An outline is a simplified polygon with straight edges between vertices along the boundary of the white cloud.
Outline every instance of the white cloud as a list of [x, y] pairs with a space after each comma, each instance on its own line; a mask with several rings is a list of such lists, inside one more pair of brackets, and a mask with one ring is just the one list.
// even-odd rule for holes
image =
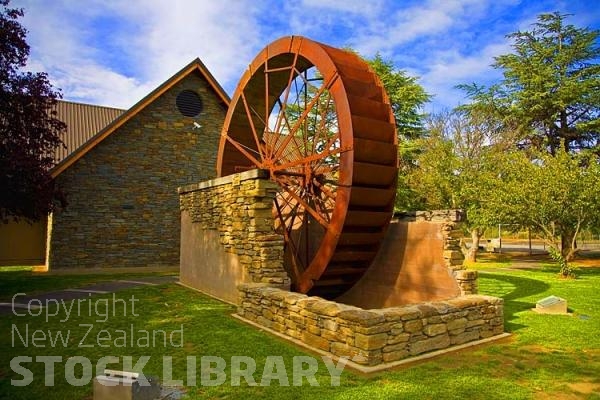
[[164, 80], [177, 71], [194, 58], [199, 56], [220, 82], [237, 81], [246, 66], [250, 63], [259, 46], [263, 45], [256, 19], [256, 10], [259, 6], [256, 2], [178, 1], [167, 2], [159, 0], [148, 1], [137, 0], [126, 2], [117, 2], [113, 5], [116, 12], [120, 12], [127, 16], [130, 22], [135, 24], [140, 28], [137, 37], [128, 39], [129, 44], [133, 50], [131, 54], [139, 60], [137, 64], [145, 76], [153, 80]]
[[87, 45], [86, 41], [92, 33], [83, 25], [84, 21], [92, 13], [91, 8], [86, 8], [86, 15], [80, 19], [68, 17], [68, 3], [55, 3], [51, 6], [45, 7], [36, 7], [37, 3], [31, 2], [17, 5], [24, 7], [26, 12], [23, 23], [29, 30], [27, 39], [31, 47], [31, 51], [28, 69], [35, 71], [46, 71], [55, 87], [62, 89], [63, 96], [67, 99], [89, 102], [117, 107], [128, 108], [132, 103], [132, 99], [146, 89], [134, 77], [128, 77], [94, 61], [97, 57], [101, 56], [101, 52], [92, 46]]
[[363, 15], [372, 15], [381, 10], [383, 6], [383, 0], [371, 0], [367, 1], [363, 0], [302, 0], [300, 4], [293, 6], [298, 10], [314, 8], [328, 10], [331, 12], [344, 12]]
[[431, 55], [431, 59], [435, 61], [427, 65], [424, 73], [422, 73], [420, 82], [429, 93], [435, 94], [433, 107], [443, 107], [452, 108], [464, 101], [463, 93], [453, 87], [459, 84], [468, 84], [474, 82], [488, 82], [492, 79], [500, 77], [500, 72], [495, 70], [491, 66], [496, 56], [510, 52], [510, 45], [504, 41], [500, 41], [488, 45], [479, 52], [471, 55], [462, 54], [454, 50], [440, 51]]
[[355, 39], [355, 45], [359, 52], [369, 55], [379, 52], [385, 53], [396, 47], [423, 37], [438, 35], [449, 31], [455, 27], [467, 24], [471, 18], [480, 15], [487, 5], [487, 1], [475, 0], [431, 0], [406, 8], [400, 8], [389, 15], [382, 15], [380, 20], [364, 27]]
[[[199, 57], [222, 84], [231, 91], [259, 48], [264, 45], [255, 17], [255, 9], [261, 5], [255, 2], [216, 2], [141, 0], [125, 2], [90, 2], [81, 10], [74, 4], [66, 0], [44, 8], [35, 2], [25, 2], [26, 16], [23, 22], [30, 30], [28, 38], [32, 48], [29, 68], [47, 71], [55, 86], [62, 88], [66, 99], [126, 108], [132, 105], [195, 58]], [[111, 50], [119, 54], [105, 54], [92, 43], [99, 41], [107, 43], [109, 38], [98, 37], [94, 30], [99, 28], [123, 35], [111, 43]], [[91, 27], [98, 17], [109, 17], [118, 19], [121, 25], [112, 27]], [[121, 60], [126, 59], [133, 72], [129, 75], [118, 65], [110, 65], [113, 57]]]
[[156, 85], [142, 82], [132, 77], [128, 77], [96, 64], [89, 64], [82, 63], [75, 65], [70, 65], [66, 70], [56, 69], [54, 71], [55, 81], [57, 86], [62, 88], [68, 99], [76, 99], [88, 100], [101, 105], [108, 105], [114, 107], [126, 109], [130, 107], [136, 102], [141, 99], [154, 89]]
[[503, 35], [521, 28], [527, 29], [541, 6], [524, 5], [517, 0], [434, 0], [418, 1], [372, 0], [300, 0], [296, 2], [281, 2], [270, 0], [197, 1], [190, 0], [87, 0], [84, 5], [77, 0], [56, 0], [47, 4], [32, 0], [13, 0], [16, 7], [23, 6], [26, 12], [24, 21], [30, 32], [28, 40], [32, 47], [30, 68], [47, 71], [55, 84], [62, 88], [67, 99], [123, 107], [129, 107], [196, 57], [200, 58], [228, 92], [232, 93], [239, 78], [260, 49], [273, 40], [284, 35], [300, 34], [335, 46], [351, 46], [369, 58], [379, 51], [386, 59], [394, 59], [397, 67], [422, 78], [419, 82], [433, 95], [436, 106], [455, 106], [462, 94], [453, 89], [453, 85], [475, 81], [485, 83], [498, 72], [489, 67], [495, 55], [509, 52], [509, 44]]

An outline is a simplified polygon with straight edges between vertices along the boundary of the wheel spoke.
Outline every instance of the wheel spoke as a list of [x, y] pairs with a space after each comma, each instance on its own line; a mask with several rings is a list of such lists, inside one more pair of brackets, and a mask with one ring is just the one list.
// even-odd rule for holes
[[[339, 153], [343, 152], [339, 142], [339, 131], [330, 139], [324, 148], [323, 153], [328, 155], [326, 156], [335, 156], [336, 159], [338, 159], [335, 163], [336, 165], [339, 164]], [[327, 157], [322, 157], [317, 160], [313, 165], [313, 169], [315, 170], [321, 166], [327, 159]], [[330, 162], [326, 165], [332, 165]], [[337, 147], [334, 145], [338, 144]], [[329, 148], [333, 147], [333, 149]]]
[[317, 209], [317, 213], [318, 211], [329, 224], [331, 222], [330, 213], [327, 209], [327, 205], [318, 197], [313, 197], [312, 199], [316, 209]]
[[[295, 244], [293, 240], [291, 239], [290, 234], [286, 228], [281, 209], [277, 201], [276, 197], [274, 202], [276, 207], [278, 216], [281, 222], [283, 229], [283, 233], [285, 242], [287, 246], [290, 246], [290, 252], [292, 260], [292, 273], [294, 276], [294, 282], [298, 282], [301, 277], [302, 273], [299, 263], [300, 260], [297, 257], [297, 252]], [[305, 268], [301, 269], [304, 270]]]
[[[328, 124], [328, 120], [327, 116], [329, 111], [329, 108], [332, 103], [332, 100], [329, 92], [327, 92], [327, 104], [324, 112], [325, 116], [321, 115], [321, 119], [319, 122], [318, 128], [315, 121], [315, 133], [313, 137], [313, 141], [312, 146], [313, 152], [315, 152], [317, 148], [317, 143], [321, 133], [327, 133], [326, 127]], [[327, 135], [325, 135], [324, 140], [327, 140]], [[315, 117], [316, 119], [316, 114]]]
[[274, 157], [276, 160], [280, 156], [283, 150], [289, 143], [294, 136], [301, 125], [305, 120], [323, 92], [330, 87], [334, 83], [338, 76], [336, 72], [327, 82], [324, 82], [315, 95], [306, 106], [296, 122], [294, 126], [277, 150]]
[[262, 146], [254, 125], [254, 123], [250, 109], [245, 95], [242, 91], [241, 96], [242, 100], [250, 126], [258, 151], [259, 154], [261, 158], [261, 161], [264, 160], [264, 156]]
[[291, 189], [288, 185], [285, 184], [281, 187], [290, 194], [309, 214], [320, 224], [327, 230], [329, 223], [304, 199]]
[[247, 147], [233, 139], [229, 136], [226, 136], [227, 141], [229, 142], [241, 153], [258, 167], [260, 168], [262, 167], [262, 163], [253, 156], [248, 150], [254, 151], [254, 150]]
[[334, 193], [330, 191], [327, 187], [317, 180], [316, 179], [312, 182], [317, 186], [318, 186], [321, 192], [327, 196], [325, 197], [327, 197], [335, 201], [335, 197], [336, 197]]
[[[290, 210], [284, 215], [282, 215], [286, 224], [286, 228], [290, 234], [294, 225], [294, 220], [297, 213], [298, 207], [300, 206], [298, 202], [293, 203], [289, 200], [293, 200], [290, 198], [284, 198], [284, 194], [287, 192], [280, 192], [281, 198], [285, 203], [283, 206], [284, 211], [286, 207]], [[291, 217], [291, 221], [288, 225], [288, 223]], [[285, 218], [285, 216], [286, 215], [289, 217]]]
[[[282, 135], [282, 129], [286, 128], [289, 132], [291, 128], [289, 120], [285, 110], [287, 109], [287, 104], [281, 102], [281, 99], [277, 99], [277, 104], [279, 108], [278, 116], [277, 117], [278, 121], [274, 131], [270, 134], [273, 136], [273, 144], [270, 148], [270, 151], [268, 155], [270, 159], [273, 155], [273, 154], [276, 149], [276, 145], [279, 141]], [[283, 122], [283, 126], [280, 126], [282, 120]]]
[[314, 175], [315, 174], [326, 175], [330, 175], [338, 171], [339, 169], [339, 164], [331, 165], [323, 165], [321, 162], [319, 165], [313, 166]]
[[293, 167], [304, 164], [307, 164], [313, 161], [318, 161], [326, 158], [330, 156], [336, 155], [342, 152], [342, 148], [338, 148], [325, 152], [311, 155], [301, 159], [283, 164], [279, 164], [274, 167], [274, 171], [285, 170], [285, 169]]
[[280, 131], [282, 119], [285, 119], [284, 124], [288, 126], [289, 130], [289, 122], [286, 115], [287, 104], [292, 85], [291, 85], [297, 70], [296, 71], [296, 66], [298, 58], [298, 54], [297, 51], [294, 55], [294, 59], [290, 68], [290, 73], [283, 98], [283, 102], [281, 102], [279, 98], [278, 101], [280, 104], [280, 111], [278, 114], [274, 130], [278, 134], [282, 133]]
[[[308, 226], [304, 219], [308, 216], [305, 211], [301, 212], [299, 211], [300, 203], [296, 201], [293, 197], [285, 198], [288, 192], [283, 191], [279, 193], [280, 197], [286, 204], [286, 206], [279, 205], [279, 209], [280, 219], [281, 223], [286, 225], [285, 228], [284, 236], [287, 235], [287, 240], [291, 245], [286, 251], [292, 258], [292, 260], [298, 269], [303, 272], [307, 268], [310, 261], [308, 253], [304, 259], [304, 260], [299, 256], [300, 248], [302, 243], [308, 244], [308, 232], [304, 232]], [[285, 206], [290, 207], [289, 211], [285, 210]], [[300, 220], [296, 224], [296, 219], [298, 216]], [[296, 231], [296, 235], [293, 234], [294, 230]], [[293, 206], [289, 205], [293, 203]]]

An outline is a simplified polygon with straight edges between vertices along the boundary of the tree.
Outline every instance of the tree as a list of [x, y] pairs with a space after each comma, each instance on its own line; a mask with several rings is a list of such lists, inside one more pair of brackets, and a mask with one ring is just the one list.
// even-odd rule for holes
[[418, 78], [407, 75], [405, 71], [396, 69], [392, 61], [384, 60], [379, 53], [372, 59], [366, 59], [367, 62], [380, 79], [388, 95], [395, 119], [397, 132], [399, 139], [399, 153], [400, 167], [396, 203], [396, 208], [401, 210], [418, 209], [421, 205], [417, 200], [418, 194], [410, 189], [407, 179], [408, 174], [415, 168], [415, 160], [420, 151], [421, 138], [427, 133], [424, 126], [426, 116], [421, 109], [429, 101], [431, 97], [418, 82]]
[[600, 63], [600, 48], [598, 44], [599, 31], [576, 27], [565, 23], [566, 15], [556, 12], [551, 14], [541, 14], [531, 30], [513, 33], [507, 36], [512, 42], [513, 53], [496, 57], [493, 66], [503, 71], [504, 79], [498, 84], [487, 88], [474, 84], [461, 86], [475, 102], [466, 108], [485, 110], [520, 128], [522, 145], [535, 147], [555, 154], [562, 143], [566, 151], [590, 149], [600, 156]]
[[366, 60], [373, 70], [381, 80], [390, 100], [391, 106], [395, 117], [397, 130], [399, 137], [405, 141], [421, 138], [425, 132], [424, 125], [425, 119], [425, 115], [422, 111], [422, 107], [429, 101], [431, 97], [418, 82], [418, 78], [407, 75], [405, 71], [396, 69], [392, 61], [384, 60], [380, 54], [376, 54], [375, 58]]
[[54, 164], [54, 149], [61, 144], [60, 133], [66, 126], [54, 116], [52, 108], [60, 94], [52, 88], [45, 73], [21, 72], [27, 62], [29, 47], [26, 41], [26, 31], [17, 20], [24, 15], [23, 10], [8, 8], [9, 0], [0, 0], [1, 11], [0, 16], [0, 188], [0, 219], [5, 222], [12, 218], [24, 218], [31, 221], [38, 220], [49, 213], [58, 199], [64, 206], [64, 199], [54, 183], [49, 171]]
[[[474, 84], [461, 86], [474, 102], [462, 107], [467, 110], [489, 113], [515, 129], [519, 133], [520, 145], [524, 148], [532, 148], [557, 154], [561, 145], [566, 152], [590, 151], [600, 157], [600, 63], [600, 48], [598, 44], [599, 31], [576, 27], [565, 23], [567, 15], [556, 12], [551, 14], [541, 14], [530, 31], [519, 31], [508, 36], [513, 42], [513, 53], [496, 57], [494, 67], [503, 71], [504, 78], [500, 83], [487, 88]], [[576, 226], [562, 228], [563, 257], [569, 253], [568, 243], [573, 242]]]
[[472, 242], [466, 257], [468, 261], [475, 261], [480, 240], [486, 227], [496, 222], [494, 210], [484, 206], [486, 193], [493, 187], [496, 170], [494, 155], [509, 148], [513, 142], [510, 134], [501, 131], [504, 125], [477, 113], [457, 110], [432, 116], [427, 121], [428, 136], [422, 140], [422, 151], [416, 159], [416, 167], [409, 173], [408, 182], [411, 190], [420, 194], [420, 201], [426, 209], [459, 208], [465, 211], [466, 216], [465, 225], [471, 234]]
[[[519, 224], [536, 228], [542, 235], [550, 249], [550, 254], [561, 264], [561, 273], [565, 276], [572, 274], [568, 263], [577, 252], [575, 238], [581, 230], [596, 226], [600, 221], [600, 165], [597, 159], [587, 154], [571, 154], [559, 146], [554, 155], [544, 152], [534, 151], [529, 154], [520, 150], [504, 154], [498, 159], [498, 172], [495, 188], [488, 197], [487, 206], [496, 211], [497, 217], [507, 222]], [[560, 239], [565, 237], [565, 231], [572, 233], [570, 242], [562, 244]], [[566, 254], [561, 250], [567, 248]]]

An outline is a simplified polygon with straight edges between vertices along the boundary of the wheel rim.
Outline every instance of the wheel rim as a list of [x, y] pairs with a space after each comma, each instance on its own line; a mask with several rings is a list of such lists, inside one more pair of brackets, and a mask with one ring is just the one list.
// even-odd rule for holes
[[[283, 235], [286, 243], [284, 263], [296, 290], [305, 293], [321, 278], [335, 256], [339, 240], [345, 231], [357, 231], [346, 220], [352, 212], [354, 169], [356, 169], [354, 120], [347, 89], [353, 82], [339, 65], [350, 60], [352, 65], [345, 72], [355, 70], [365, 71], [362, 60], [353, 55], [301, 37], [286, 37], [270, 44], [256, 57], [240, 81], [232, 100], [223, 129], [217, 165], [219, 177], [254, 167], [268, 170], [271, 178], [281, 188], [274, 201], [273, 211], [275, 230]], [[388, 222], [388, 218], [383, 223], [369, 224], [361, 230], [384, 229]], [[378, 118], [389, 124], [394, 121], [389, 109]], [[375, 212], [386, 212], [391, 217], [389, 200], [383, 207], [376, 207]], [[363, 225], [368, 221], [361, 221], [360, 215], [354, 212], [356, 221]], [[370, 81], [379, 83], [373, 73], [369, 71]], [[395, 152], [395, 131], [390, 142]], [[364, 83], [356, 83], [353, 87], [364, 88]], [[347, 288], [332, 290], [336, 295]], [[388, 98], [382, 93], [382, 104]], [[347, 282], [355, 281], [359, 273]]]

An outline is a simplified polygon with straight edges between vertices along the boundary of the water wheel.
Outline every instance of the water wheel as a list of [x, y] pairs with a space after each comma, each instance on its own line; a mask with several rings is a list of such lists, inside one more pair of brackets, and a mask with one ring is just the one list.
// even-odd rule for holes
[[217, 162], [218, 175], [222, 176], [254, 168], [266, 169], [281, 188], [274, 201], [273, 211], [276, 230], [284, 235], [286, 245], [284, 263], [293, 283], [293, 290], [329, 298], [336, 297], [351, 287], [364, 273], [374, 258], [392, 214], [397, 178], [397, 140], [393, 114], [386, 94], [379, 79], [358, 55], [296, 36], [282, 38], [270, 44], [258, 54], [241, 79], [233, 96], [223, 128]]

